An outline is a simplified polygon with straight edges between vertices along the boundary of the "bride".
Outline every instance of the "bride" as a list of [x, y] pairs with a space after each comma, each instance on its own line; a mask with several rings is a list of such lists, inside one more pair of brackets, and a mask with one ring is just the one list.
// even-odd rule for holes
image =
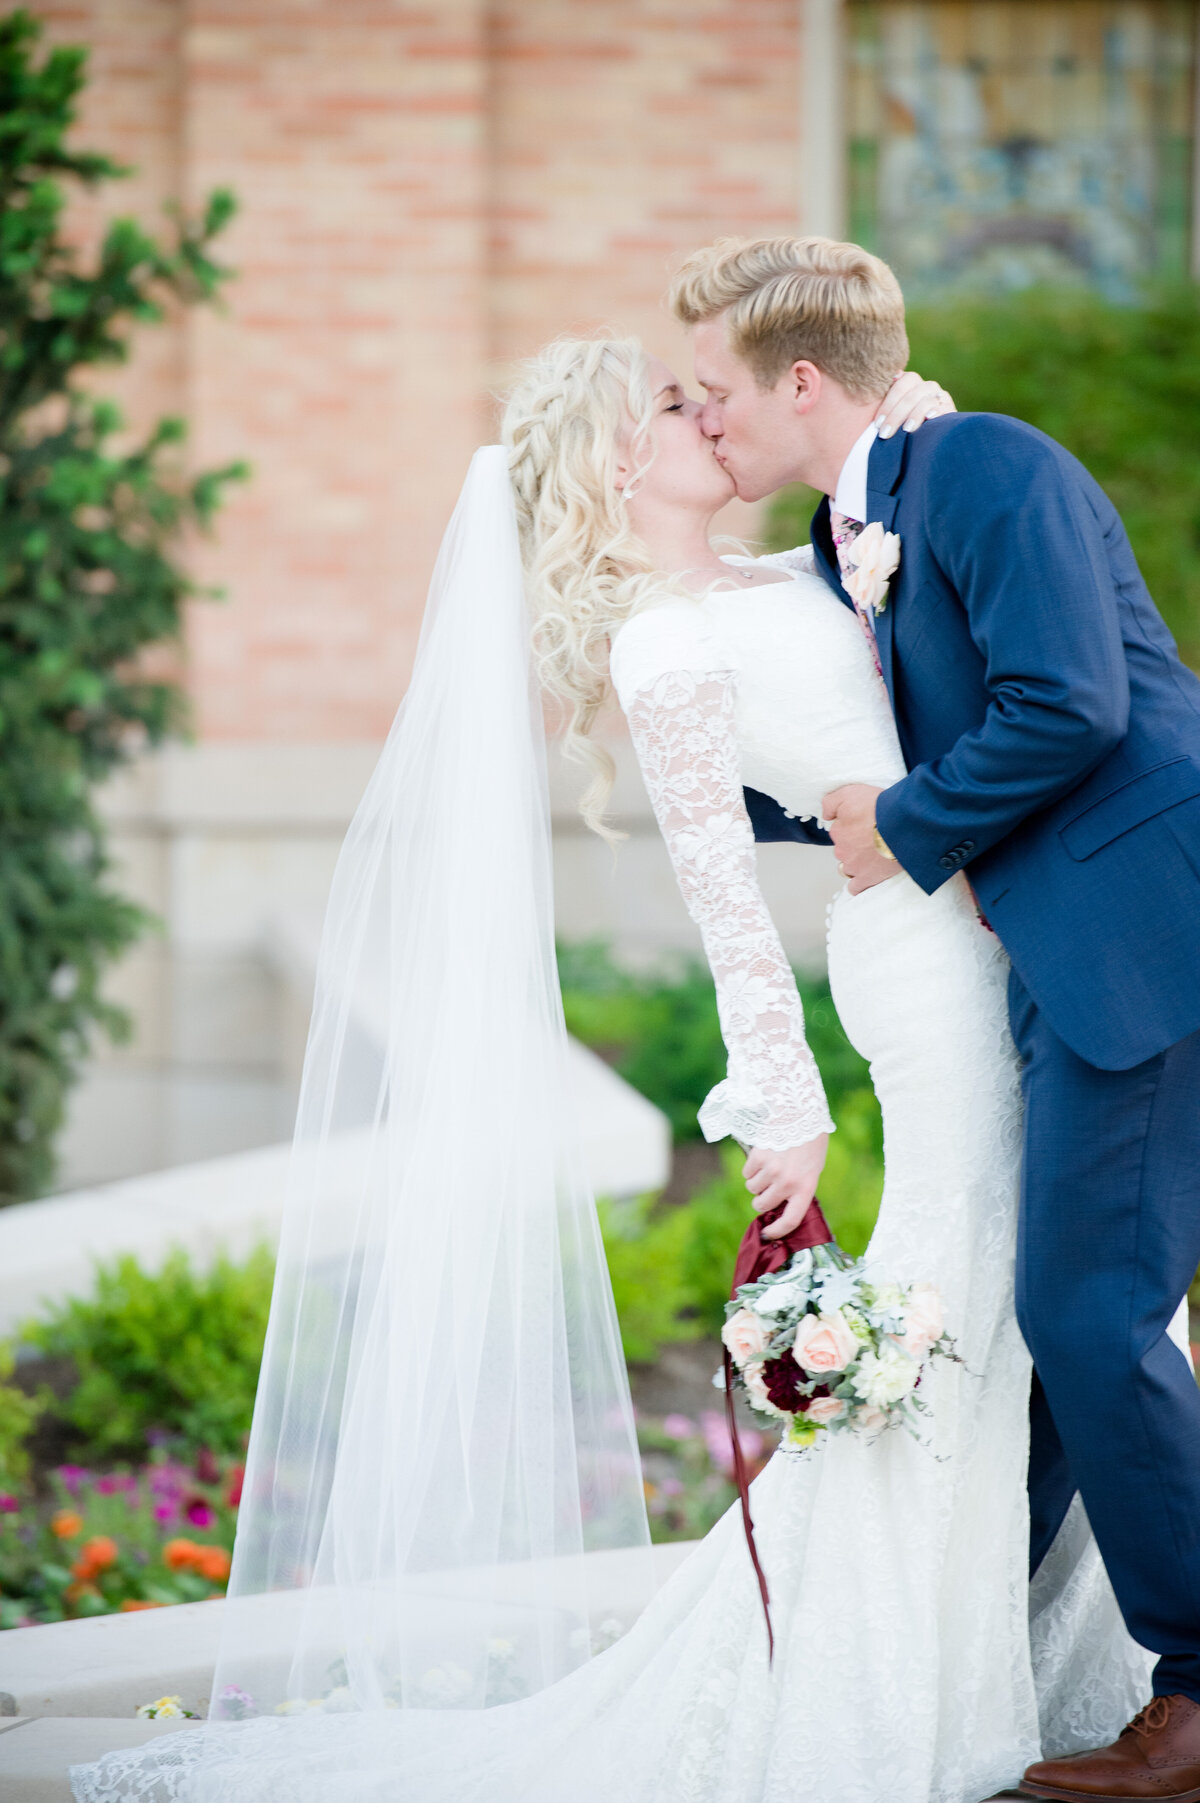
[[[560, 341], [533, 362], [506, 407], [503, 447], [478, 452], [438, 563], [413, 684], [343, 852], [331, 898], [297, 1130], [297, 1148], [210, 1722], [72, 1771], [77, 1803], [179, 1798], [191, 1803], [475, 1803], [972, 1803], [1015, 1781], [1030, 1761], [1111, 1740], [1145, 1694], [1150, 1658], [1127, 1637], [1078, 1500], [1030, 1586], [1026, 1492], [1030, 1366], [1012, 1311], [1020, 1098], [1005, 1005], [1006, 960], [960, 875], [928, 897], [904, 873], [830, 908], [829, 976], [844, 1029], [869, 1062], [885, 1125], [886, 1187], [868, 1258], [892, 1280], [936, 1284], [963, 1361], [930, 1372], [926, 1442], [897, 1431], [776, 1454], [751, 1490], [777, 1641], [773, 1661], [736, 1509], [654, 1588], [627, 1390], [591, 1201], [576, 1172], [553, 949], [539, 684], [568, 711], [567, 746], [593, 763], [583, 816], [602, 833], [611, 768], [588, 734], [612, 684], [626, 716], [650, 797], [715, 978], [729, 1071], [700, 1111], [704, 1133], [750, 1146], [745, 1175], [761, 1209], [787, 1203], [780, 1232], [809, 1205], [832, 1126], [792, 975], [758, 886], [744, 786], [807, 818], [843, 782], [889, 785], [905, 773], [887, 697], [856, 619], [812, 572], [807, 547], [775, 557], [718, 556], [708, 531], [733, 489], [672, 373], [630, 341]], [[933, 404], [925, 389], [888, 402], [917, 425]]]

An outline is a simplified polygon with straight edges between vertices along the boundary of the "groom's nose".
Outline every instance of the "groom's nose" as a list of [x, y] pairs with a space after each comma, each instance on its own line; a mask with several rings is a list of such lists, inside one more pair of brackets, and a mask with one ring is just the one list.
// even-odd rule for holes
[[714, 440], [722, 436], [722, 430], [719, 409], [714, 402], [708, 401], [702, 406], [700, 414], [700, 428], [705, 436]]

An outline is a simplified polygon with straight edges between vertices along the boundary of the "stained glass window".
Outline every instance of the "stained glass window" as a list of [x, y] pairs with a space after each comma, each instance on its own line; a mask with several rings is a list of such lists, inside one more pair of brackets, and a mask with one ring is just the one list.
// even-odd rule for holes
[[1191, 232], [1196, 8], [1192, 0], [1117, 5], [1091, 0], [848, 0], [849, 236], [874, 248], [895, 267], [910, 297], [956, 290], [995, 291], [1044, 282], [1091, 285], [1117, 298], [1133, 298], [1145, 277], [1181, 277], [1188, 274]]

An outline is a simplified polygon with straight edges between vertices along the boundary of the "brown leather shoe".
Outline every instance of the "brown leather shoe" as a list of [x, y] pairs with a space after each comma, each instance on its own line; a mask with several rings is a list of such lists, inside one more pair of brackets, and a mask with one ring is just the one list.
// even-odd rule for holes
[[1182, 1694], [1156, 1698], [1136, 1716], [1112, 1745], [1092, 1752], [1037, 1763], [1027, 1770], [1019, 1787], [1022, 1794], [1060, 1800], [1064, 1803], [1117, 1803], [1153, 1799], [1157, 1803], [1200, 1803], [1200, 1705]]

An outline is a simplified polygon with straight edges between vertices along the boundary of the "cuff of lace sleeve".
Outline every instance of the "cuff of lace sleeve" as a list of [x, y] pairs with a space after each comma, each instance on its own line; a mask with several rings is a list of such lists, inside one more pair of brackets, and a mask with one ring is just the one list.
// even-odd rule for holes
[[789, 1119], [772, 1119], [770, 1108], [759, 1090], [726, 1078], [710, 1092], [698, 1112], [698, 1122], [704, 1137], [710, 1143], [731, 1137], [747, 1147], [784, 1151], [836, 1129], [822, 1098], [805, 1112]]

